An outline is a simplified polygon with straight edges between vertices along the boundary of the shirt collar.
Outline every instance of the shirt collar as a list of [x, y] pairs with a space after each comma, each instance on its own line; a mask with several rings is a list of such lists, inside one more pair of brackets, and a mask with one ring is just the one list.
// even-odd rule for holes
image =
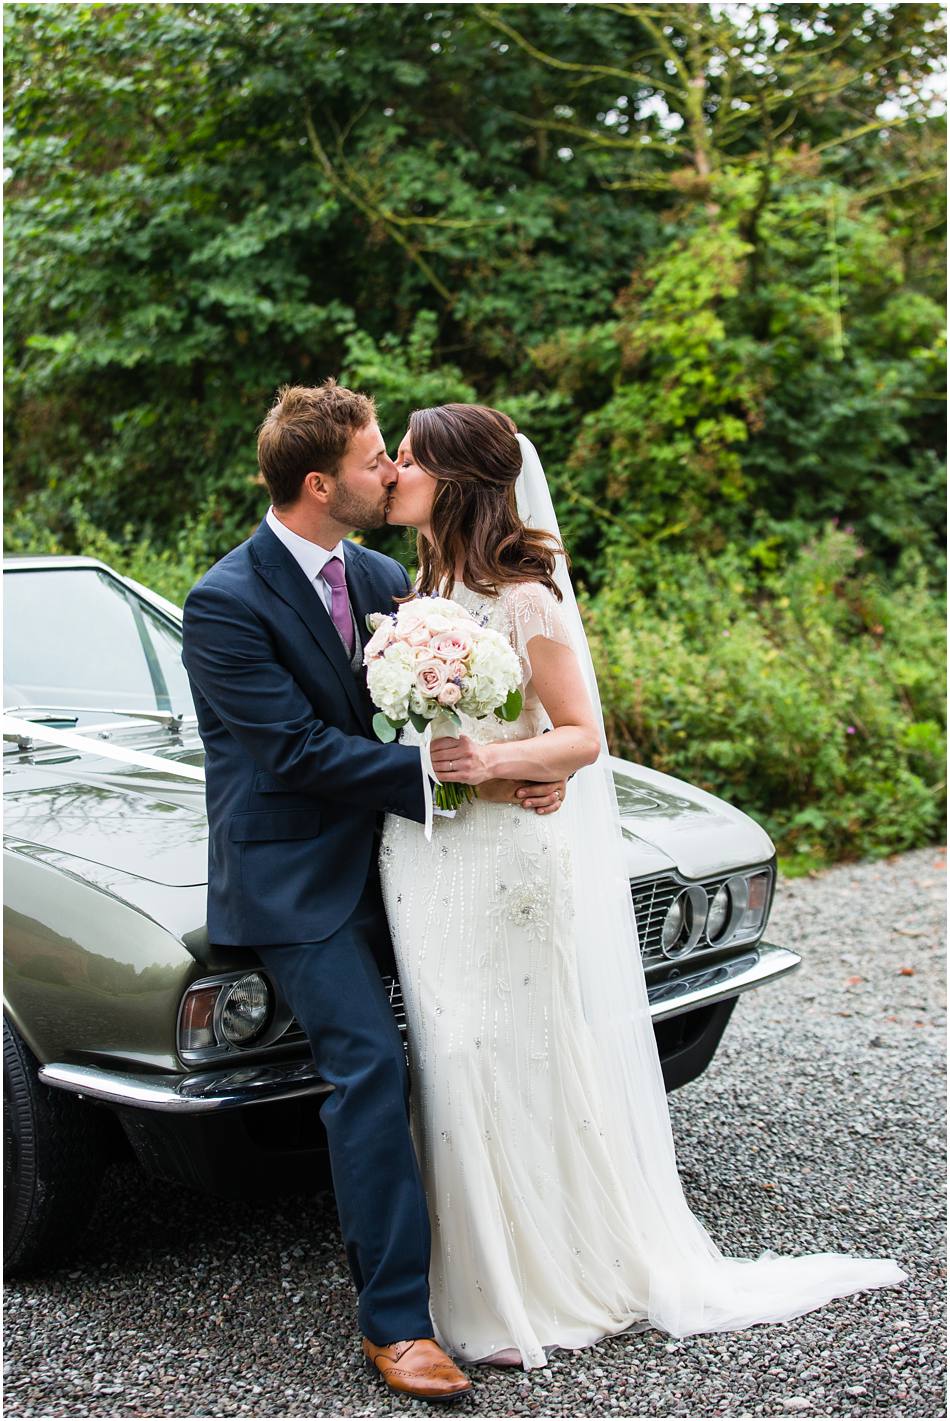
[[344, 550], [344, 540], [340, 540], [335, 547], [329, 550], [295, 533], [279, 520], [272, 505], [265, 514], [267, 524], [296, 560], [310, 582], [321, 574], [326, 563], [332, 556], [338, 556], [345, 565]]

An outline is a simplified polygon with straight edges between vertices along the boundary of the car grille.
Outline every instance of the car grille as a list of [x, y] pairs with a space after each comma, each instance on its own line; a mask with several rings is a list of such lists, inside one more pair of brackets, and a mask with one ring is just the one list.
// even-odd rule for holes
[[384, 976], [383, 984], [388, 994], [391, 1006], [393, 1010], [399, 1030], [405, 1034], [407, 1027], [405, 1010], [400, 983], [393, 976]]
[[[662, 926], [669, 908], [680, 891], [689, 884], [668, 874], [644, 883], [632, 883], [631, 888], [642, 958], [646, 964], [668, 960], [662, 950], [661, 941]], [[710, 901], [723, 883], [733, 876], [731, 872], [711, 878], [699, 880]], [[715, 946], [709, 942], [704, 930], [690, 954], [690, 958]]]

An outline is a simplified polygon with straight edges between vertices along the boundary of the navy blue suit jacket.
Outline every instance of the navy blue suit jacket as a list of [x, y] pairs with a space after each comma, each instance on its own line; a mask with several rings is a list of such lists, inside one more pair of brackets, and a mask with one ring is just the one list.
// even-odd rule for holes
[[[189, 593], [184, 606], [183, 660], [190, 680], [206, 755], [206, 795], [209, 825], [208, 934], [213, 943], [248, 946], [319, 941], [334, 933], [355, 909], [366, 881], [379, 813], [388, 810], [422, 823], [424, 807], [418, 747], [380, 744], [371, 728], [373, 709], [362, 672], [355, 675], [321, 596], [264, 520], [250, 539], [222, 558]], [[411, 589], [407, 572], [397, 561], [347, 542], [345, 560], [346, 577], [359, 635], [366, 644], [365, 613], [394, 610], [393, 597]]]

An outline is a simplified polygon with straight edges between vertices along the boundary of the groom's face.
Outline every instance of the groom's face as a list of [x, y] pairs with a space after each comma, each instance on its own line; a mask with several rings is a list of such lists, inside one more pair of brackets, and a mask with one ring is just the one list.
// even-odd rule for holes
[[396, 466], [388, 455], [377, 423], [374, 421], [353, 435], [335, 478], [331, 483], [327, 511], [337, 522], [348, 529], [374, 529], [385, 524], [385, 509], [390, 490], [397, 480]]

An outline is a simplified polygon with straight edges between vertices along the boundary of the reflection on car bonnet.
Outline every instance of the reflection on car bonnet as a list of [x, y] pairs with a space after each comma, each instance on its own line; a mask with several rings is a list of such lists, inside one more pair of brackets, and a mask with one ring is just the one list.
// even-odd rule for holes
[[64, 730], [50, 730], [38, 724], [7, 715], [2, 716], [3, 737], [75, 749], [101, 758], [160, 771], [167, 775], [205, 782], [205, 774], [203, 769], [130, 749], [122, 749], [76, 733]]

